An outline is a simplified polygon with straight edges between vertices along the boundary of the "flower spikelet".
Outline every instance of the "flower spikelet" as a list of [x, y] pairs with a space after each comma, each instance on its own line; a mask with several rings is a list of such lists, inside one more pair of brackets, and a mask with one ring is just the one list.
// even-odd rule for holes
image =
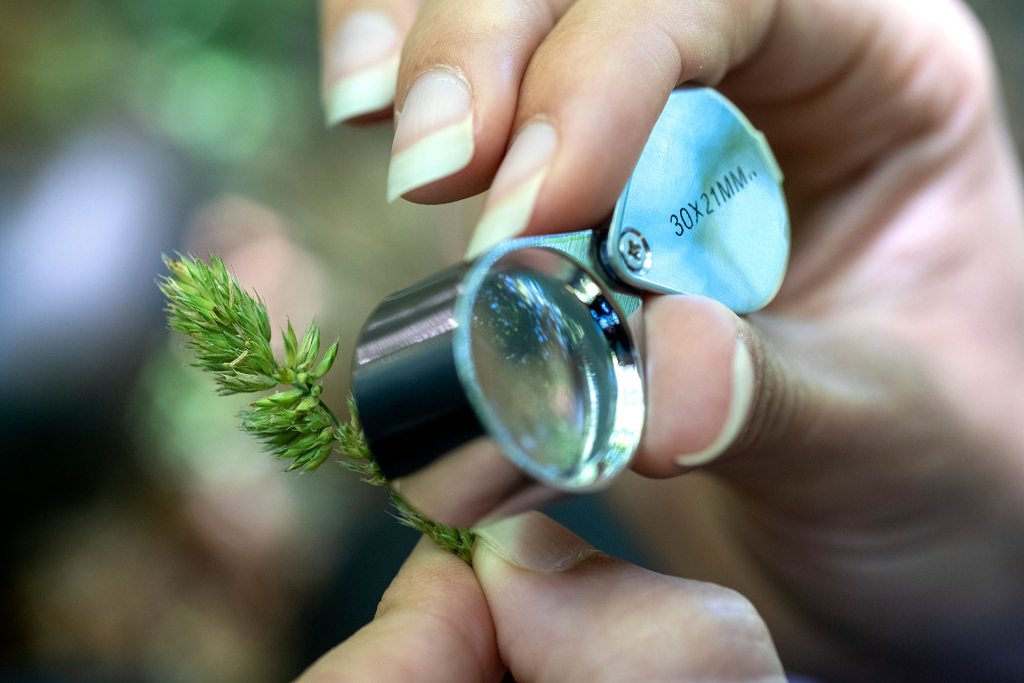
[[[320, 329], [315, 319], [299, 341], [290, 321], [282, 332], [286, 362], [278, 364], [271, 349], [271, 330], [265, 303], [244, 290], [228, 271], [221, 257], [212, 256], [209, 265], [194, 257], [163, 258], [169, 273], [157, 282], [167, 301], [166, 309], [170, 327], [189, 336], [188, 346], [197, 356], [194, 365], [212, 373], [221, 394], [279, 390], [256, 400], [240, 414], [243, 430], [254, 435], [274, 457], [287, 462], [286, 470], [307, 473], [320, 467], [337, 448], [341, 455], [340, 464], [373, 485], [391, 488], [369, 448], [352, 399], [349, 403], [351, 421], [342, 424], [320, 398], [323, 378], [331, 368], [338, 354], [338, 339], [320, 356]], [[475, 535], [470, 531], [436, 523], [415, 509], [393, 489], [390, 495], [398, 520], [428, 536], [438, 545], [470, 562]]]
[[242, 289], [228, 272], [221, 257], [212, 256], [208, 265], [190, 256], [175, 260], [165, 257], [164, 261], [170, 273], [157, 283], [167, 300], [166, 310], [170, 327], [189, 336], [188, 346], [196, 353], [196, 365], [213, 373], [221, 394], [269, 390], [279, 383], [275, 376], [279, 369], [270, 348], [271, 330], [265, 305]]

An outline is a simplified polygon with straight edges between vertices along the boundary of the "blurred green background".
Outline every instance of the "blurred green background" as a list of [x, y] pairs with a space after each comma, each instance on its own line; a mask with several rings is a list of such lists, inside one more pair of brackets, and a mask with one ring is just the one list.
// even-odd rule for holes
[[[288, 313], [299, 328], [318, 316], [327, 337], [340, 336], [346, 359], [360, 323], [382, 297], [460, 258], [481, 204], [478, 198], [437, 208], [383, 202], [392, 127], [326, 130], [320, 108], [316, 5], [282, 0], [0, 0], [0, 452], [0, 512], [0, 675], [12, 680], [199, 681], [261, 683], [289, 678], [372, 616], [377, 600], [416, 538], [385, 513], [383, 496], [331, 465], [306, 478], [287, 475], [236, 428], [241, 399], [215, 397], [211, 383], [189, 367], [181, 342], [165, 333], [156, 286], [162, 251], [221, 252], [243, 282], [266, 298], [276, 328]], [[992, 35], [1018, 146], [1024, 139], [1024, 4], [1017, 0], [976, 0], [972, 4]], [[578, 500], [555, 511], [606, 551], [643, 561], [596, 502]], [[340, 407], [346, 394], [344, 360], [328, 380], [326, 400]]]

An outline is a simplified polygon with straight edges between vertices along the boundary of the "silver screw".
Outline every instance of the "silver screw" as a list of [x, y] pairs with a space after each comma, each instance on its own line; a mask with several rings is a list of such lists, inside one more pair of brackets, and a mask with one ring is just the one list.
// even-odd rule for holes
[[629, 270], [635, 273], [643, 273], [651, 266], [652, 254], [645, 239], [640, 232], [632, 228], [626, 228], [621, 235], [618, 244], [619, 251], [623, 261]]

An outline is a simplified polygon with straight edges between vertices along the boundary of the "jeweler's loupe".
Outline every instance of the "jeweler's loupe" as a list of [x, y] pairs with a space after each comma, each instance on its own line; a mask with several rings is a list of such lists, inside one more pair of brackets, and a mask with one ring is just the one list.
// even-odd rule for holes
[[391, 296], [376, 309], [360, 333], [353, 366], [352, 393], [371, 449], [385, 474], [409, 502], [439, 522], [460, 526], [538, 506], [560, 494], [599, 490], [627, 467], [643, 433], [645, 406], [643, 368], [625, 318], [639, 307], [642, 292], [696, 294], [715, 298], [740, 314], [766, 306], [780, 286], [789, 253], [789, 224], [780, 171], [764, 138], [729, 101], [712, 89], [678, 89], [671, 96], [608, 223], [597, 230], [513, 240]]

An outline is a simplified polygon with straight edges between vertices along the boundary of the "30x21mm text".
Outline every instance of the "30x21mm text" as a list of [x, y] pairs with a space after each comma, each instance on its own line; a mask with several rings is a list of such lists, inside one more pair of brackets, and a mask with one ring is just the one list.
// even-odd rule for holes
[[670, 216], [670, 222], [675, 229], [675, 235], [682, 236], [686, 230], [691, 230], [698, 226], [702, 218], [707, 218], [746, 187], [751, 180], [757, 177], [756, 170], [746, 174], [741, 166], [737, 166], [735, 171], [729, 171], [725, 173], [702, 193], [696, 202], [689, 202], [676, 213]]

